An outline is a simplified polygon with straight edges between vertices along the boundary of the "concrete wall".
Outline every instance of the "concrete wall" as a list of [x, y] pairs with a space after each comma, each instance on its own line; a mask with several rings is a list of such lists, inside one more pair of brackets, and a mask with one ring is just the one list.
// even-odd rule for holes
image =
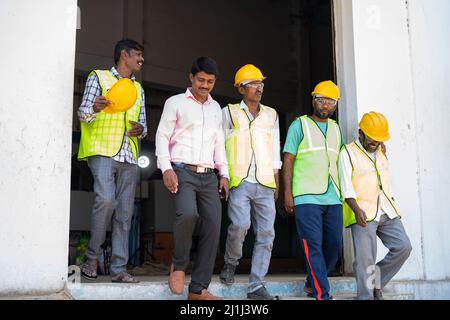
[[447, 166], [450, 158], [450, 144], [448, 140], [450, 117], [448, 110], [450, 102], [450, 90], [448, 89], [450, 81], [450, 2], [446, 0], [409, 0], [408, 5], [408, 12], [411, 56], [412, 62], [413, 90], [415, 102], [415, 118], [417, 134], [417, 151], [419, 192], [421, 204], [423, 230], [422, 228], [424, 272], [426, 279], [431, 280], [450, 279], [450, 199], [448, 190], [450, 185], [450, 171]]
[[1, 93], [0, 98], [0, 146], [3, 159], [0, 169], [0, 250], [1, 254], [0, 273], [0, 295], [58, 291], [63, 288], [67, 277], [70, 177], [70, 156], [76, 16], [76, 0], [50, 1], [2, 0], [0, 14], [0, 28], [4, 45], [1, 54], [0, 67], [4, 76], [0, 78]]
[[[412, 242], [413, 251], [408, 261], [398, 275], [396, 279], [419, 279], [438, 280], [448, 278], [450, 271], [449, 243], [448, 226], [450, 222], [448, 197], [446, 193], [450, 180], [445, 161], [449, 158], [450, 148], [447, 139], [450, 130], [446, 125], [450, 116], [444, 110], [449, 99], [449, 63], [446, 59], [450, 53], [450, 47], [448, 38], [450, 5], [448, 1], [400, 0], [359, 0], [355, 1], [335, 1], [339, 85], [343, 86], [344, 98], [340, 108], [349, 113], [340, 119], [348, 141], [356, 137], [358, 121], [364, 113], [372, 110], [384, 113], [390, 122], [391, 139], [387, 144], [393, 178], [393, 192], [404, 214], [403, 222]], [[380, 250], [377, 258], [382, 258], [387, 250]], [[347, 256], [351, 247], [347, 244]]]

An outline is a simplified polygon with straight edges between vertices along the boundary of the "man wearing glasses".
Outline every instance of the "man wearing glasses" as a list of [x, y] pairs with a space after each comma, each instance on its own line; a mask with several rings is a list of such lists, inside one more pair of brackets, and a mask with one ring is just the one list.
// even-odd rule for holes
[[243, 98], [240, 104], [229, 105], [222, 109], [223, 115], [223, 126], [226, 137], [226, 149], [230, 180], [230, 192], [228, 204], [228, 215], [231, 222], [228, 231], [226, 243], [225, 264], [220, 275], [220, 280], [224, 283], [230, 285], [234, 282], [234, 273], [239, 260], [242, 256], [242, 247], [247, 233], [252, 223], [255, 236], [255, 242], [253, 251], [251, 271], [247, 293], [248, 299], [267, 300], [274, 300], [279, 298], [269, 294], [264, 285], [263, 280], [268, 270], [275, 233], [274, 228], [274, 222], [276, 213], [275, 202], [278, 196], [278, 172], [281, 168], [279, 130], [279, 122], [276, 110], [260, 103], [263, 92], [265, 78], [260, 70], [253, 65], [249, 64], [239, 69], [235, 76], [235, 85]]
[[319, 300], [327, 300], [332, 299], [329, 293], [329, 285], [327, 274], [335, 267], [341, 251], [343, 222], [341, 197], [338, 173], [338, 158], [340, 150], [343, 144], [340, 129], [337, 123], [330, 118], [336, 110], [339, 97], [339, 88], [331, 81], [325, 81], [318, 84], [312, 93], [313, 115], [300, 117], [292, 123], [289, 129], [284, 149], [284, 165], [283, 174], [285, 186], [285, 208], [288, 213], [295, 214], [298, 234], [305, 254], [308, 273], [307, 283], [311, 284], [313, 296]]

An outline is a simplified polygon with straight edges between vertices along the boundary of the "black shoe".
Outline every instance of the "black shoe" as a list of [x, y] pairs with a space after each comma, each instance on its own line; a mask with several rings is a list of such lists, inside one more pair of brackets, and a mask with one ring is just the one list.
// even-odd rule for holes
[[313, 291], [311, 285], [308, 280], [305, 280], [304, 289], [302, 290], [306, 293], [307, 297], [313, 298], [314, 297], [313, 295]]
[[236, 267], [230, 264], [225, 264], [221, 272], [219, 277], [221, 282], [224, 284], [229, 285], [233, 284], [235, 280], [234, 278], [235, 270]]
[[374, 289], [374, 300], [384, 300], [383, 296], [382, 291], [381, 289]]
[[263, 286], [262, 287], [253, 292], [247, 293], [247, 297], [248, 299], [261, 300], [279, 300], [279, 296], [273, 296], [268, 293], [267, 289]]

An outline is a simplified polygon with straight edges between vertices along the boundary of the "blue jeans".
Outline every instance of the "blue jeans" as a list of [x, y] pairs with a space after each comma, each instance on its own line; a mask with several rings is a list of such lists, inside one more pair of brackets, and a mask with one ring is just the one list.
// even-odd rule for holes
[[125, 271], [129, 256], [129, 236], [134, 206], [134, 201], [137, 178], [137, 165], [134, 164], [117, 162], [111, 158], [100, 156], [88, 157], [88, 163], [94, 178], [94, 185], [95, 199], [91, 219], [91, 237], [86, 255], [89, 260], [97, 260], [101, 252], [101, 245], [105, 242], [107, 224], [112, 223], [112, 240], [111, 275], [113, 276]]
[[226, 263], [236, 266], [238, 265], [238, 261], [242, 256], [242, 248], [245, 237], [252, 223], [255, 236], [255, 242], [252, 257], [251, 272], [249, 282], [248, 292], [255, 291], [263, 286], [263, 279], [267, 273], [270, 262], [274, 236], [275, 238], [274, 224], [276, 212], [275, 207], [274, 190], [255, 183], [244, 182], [237, 188], [231, 190], [228, 202], [228, 215], [231, 221], [228, 231], [226, 243], [226, 250], [224, 259]]
[[342, 247], [343, 220], [342, 209], [342, 205], [325, 205], [304, 204], [295, 206], [295, 213], [297, 229], [305, 255], [309, 279], [310, 279], [314, 297], [319, 300], [326, 300], [330, 298], [330, 288], [327, 275], [329, 271], [333, 270], [340, 256]]

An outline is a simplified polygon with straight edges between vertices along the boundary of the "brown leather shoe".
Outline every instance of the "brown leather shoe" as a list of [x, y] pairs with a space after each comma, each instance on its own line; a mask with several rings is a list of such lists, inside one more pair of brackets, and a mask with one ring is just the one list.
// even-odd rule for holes
[[183, 293], [184, 289], [185, 276], [185, 272], [183, 271], [174, 271], [174, 267], [171, 263], [170, 269], [169, 278], [168, 282], [170, 290], [175, 294], [180, 295]]
[[196, 293], [189, 292], [188, 296], [188, 300], [223, 300], [223, 298], [216, 296], [213, 295], [206, 290], [208, 289], [203, 289], [201, 292], [201, 294], [194, 294]]

